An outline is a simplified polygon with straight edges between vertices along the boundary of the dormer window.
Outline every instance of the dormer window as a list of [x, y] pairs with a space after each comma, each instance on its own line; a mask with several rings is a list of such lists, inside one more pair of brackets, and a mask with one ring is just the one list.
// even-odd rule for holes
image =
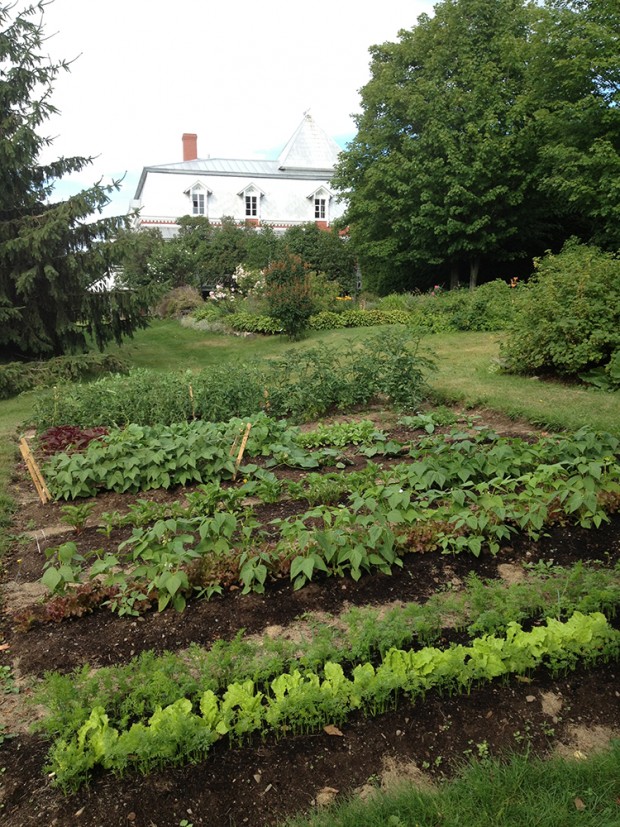
[[255, 185], [252, 182], [237, 194], [243, 199], [243, 215], [246, 221], [254, 223], [259, 223], [261, 212], [261, 199], [266, 194]]
[[312, 205], [314, 221], [322, 223], [320, 224], [327, 225], [329, 221], [329, 205], [333, 194], [324, 186], [322, 186], [307, 196]]
[[185, 190], [185, 195], [190, 199], [190, 212], [192, 216], [208, 216], [208, 198], [211, 192], [202, 182], [198, 181], [192, 185], [189, 189]]

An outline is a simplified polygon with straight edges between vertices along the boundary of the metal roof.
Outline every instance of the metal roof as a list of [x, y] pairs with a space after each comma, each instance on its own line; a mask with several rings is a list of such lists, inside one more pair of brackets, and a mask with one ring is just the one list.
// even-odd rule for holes
[[148, 172], [198, 175], [216, 175], [258, 178], [287, 178], [317, 180], [330, 179], [341, 150], [337, 143], [315, 123], [309, 114], [305, 113], [301, 122], [276, 160], [208, 158], [145, 167], [142, 172], [134, 198], [139, 200]]
[[267, 174], [272, 175], [277, 174], [278, 168], [277, 161], [269, 160], [253, 160], [214, 158], [196, 159], [189, 161], [151, 166], [147, 169], [154, 170], [176, 172], [196, 172], [216, 174], [250, 176]]
[[286, 145], [278, 160], [280, 169], [332, 169], [337, 162], [340, 149], [336, 142], [315, 123], [309, 113], [305, 113], [304, 118]]

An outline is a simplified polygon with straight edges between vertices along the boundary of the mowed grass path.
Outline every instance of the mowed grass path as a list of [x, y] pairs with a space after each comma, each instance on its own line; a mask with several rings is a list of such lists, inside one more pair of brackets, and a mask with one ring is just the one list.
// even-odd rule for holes
[[620, 392], [610, 393], [573, 384], [547, 381], [534, 377], [512, 376], [498, 372], [500, 333], [456, 333], [426, 337], [425, 342], [436, 354], [438, 372], [431, 380], [431, 385], [440, 399], [461, 402], [469, 406], [482, 406], [556, 430], [576, 430], [585, 425], [620, 436]]

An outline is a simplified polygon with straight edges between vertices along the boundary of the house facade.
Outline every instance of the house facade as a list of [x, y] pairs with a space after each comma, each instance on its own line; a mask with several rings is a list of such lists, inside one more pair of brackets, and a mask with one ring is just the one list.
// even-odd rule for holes
[[177, 218], [184, 216], [203, 216], [216, 226], [223, 217], [230, 217], [241, 223], [270, 226], [276, 231], [284, 232], [290, 226], [312, 222], [326, 228], [344, 213], [345, 205], [338, 201], [329, 184], [341, 148], [306, 114], [276, 160], [247, 160], [198, 158], [196, 133], [183, 134], [183, 162], [144, 167], [131, 208], [140, 211], [134, 221], [135, 228], [158, 228], [164, 237], [173, 237], [178, 231]]

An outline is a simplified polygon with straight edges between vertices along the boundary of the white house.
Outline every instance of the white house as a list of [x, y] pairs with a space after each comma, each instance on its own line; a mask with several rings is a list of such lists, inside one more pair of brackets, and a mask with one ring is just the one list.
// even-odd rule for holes
[[217, 225], [224, 216], [257, 225], [266, 224], [282, 232], [288, 227], [313, 221], [325, 228], [344, 213], [344, 204], [338, 201], [329, 185], [340, 148], [307, 113], [276, 160], [249, 160], [198, 158], [196, 134], [183, 134], [183, 162], [144, 167], [131, 208], [140, 211], [134, 222], [135, 228], [158, 227], [166, 238], [174, 236], [178, 229], [176, 218], [183, 216], [204, 216]]

